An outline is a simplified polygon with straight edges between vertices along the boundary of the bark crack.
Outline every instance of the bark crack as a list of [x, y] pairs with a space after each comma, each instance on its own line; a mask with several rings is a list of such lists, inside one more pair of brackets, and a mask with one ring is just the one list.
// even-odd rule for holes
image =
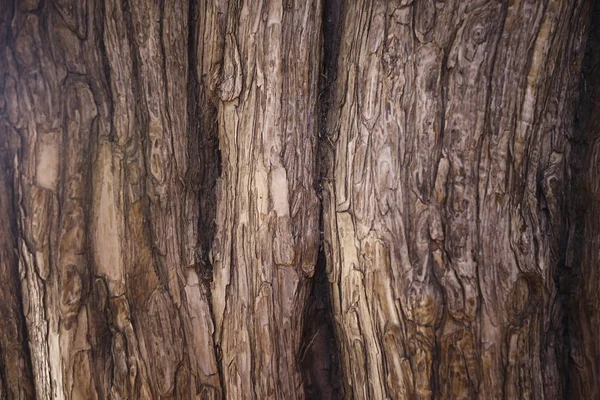
[[600, 121], [598, 117], [600, 110], [600, 9], [600, 1], [596, 1], [582, 8], [582, 13], [589, 12], [589, 21], [590, 25], [583, 58], [579, 83], [579, 92], [574, 119], [573, 135], [568, 138], [571, 148], [569, 155], [569, 180], [566, 187], [568, 208], [566, 212], [567, 226], [563, 233], [561, 256], [557, 271], [557, 286], [560, 303], [564, 311], [561, 319], [563, 354], [562, 376], [565, 381], [565, 393], [571, 393], [574, 398], [596, 398], [600, 393], [600, 384], [597, 378], [599, 369], [597, 330], [599, 326], [597, 320], [598, 267], [596, 243], [598, 235], [598, 166], [594, 164], [594, 157], [598, 158], [598, 142]]
[[326, 264], [323, 211], [323, 193], [327, 170], [326, 165], [327, 146], [331, 146], [327, 129], [327, 119], [337, 73], [337, 59], [341, 34], [340, 23], [342, 0], [326, 0], [322, 2], [321, 41], [322, 45], [319, 84], [319, 98], [318, 103], [319, 121], [316, 157], [317, 185], [316, 190], [319, 201], [319, 250], [311, 290], [304, 313], [304, 329], [298, 359], [301, 365], [306, 398], [317, 399], [339, 399], [343, 398], [338, 341], [336, 337]]

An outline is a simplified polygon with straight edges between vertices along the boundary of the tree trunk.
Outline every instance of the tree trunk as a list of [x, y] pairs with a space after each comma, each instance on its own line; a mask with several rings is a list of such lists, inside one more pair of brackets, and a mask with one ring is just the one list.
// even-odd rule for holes
[[[0, 320], [0, 399], [128, 399], [465, 398], [595, 398], [600, 393], [598, 263], [600, 217], [598, 175], [598, 119], [574, 124], [578, 96], [587, 97], [579, 78], [593, 0], [438, 1], [238, 0], [23, 0], [0, 2]], [[588, 55], [585, 71], [595, 71], [597, 60]], [[578, 102], [599, 111], [598, 101]], [[592, 72], [583, 82], [599, 84]]]
[[14, 161], [18, 230], [19, 269], [35, 390], [37, 398], [189, 398], [198, 394], [204, 398], [220, 398], [222, 391], [213, 339], [214, 323], [210, 313], [209, 286], [203, 274], [198, 249], [198, 144], [188, 122], [189, 37], [189, 5], [185, 2], [115, 1], [99, 2], [21, 2], [14, 7], [6, 53], [7, 75], [4, 83], [6, 126], [15, 142]]
[[324, 196], [325, 243], [332, 300], [347, 395], [356, 398], [536, 398], [562, 398], [566, 383], [560, 372], [563, 353], [561, 311], [555, 279], [564, 253], [562, 243], [566, 213], [567, 162], [581, 58], [583, 53], [589, 2], [567, 1], [460, 2], [407, 1], [394, 6], [377, 0], [342, 8], [342, 35], [335, 87], [327, 123], [329, 141]]

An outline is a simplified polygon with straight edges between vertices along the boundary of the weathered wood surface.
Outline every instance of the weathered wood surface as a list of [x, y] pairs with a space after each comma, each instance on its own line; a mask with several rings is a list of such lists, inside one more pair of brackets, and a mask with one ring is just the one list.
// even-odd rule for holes
[[561, 313], [555, 281], [564, 232], [567, 159], [589, 3], [578, 1], [522, 1], [405, 1], [394, 4], [382, 1], [364, 1], [360, 5], [343, 7], [341, 44], [334, 98], [328, 115], [329, 163], [324, 192], [324, 214], [328, 271], [347, 394], [356, 398], [442, 398], [447, 399], [562, 398], [566, 382], [560, 372], [563, 351]]
[[[597, 118], [574, 133], [573, 120], [592, 0], [363, 1], [71, 0], [0, 0], [0, 399], [158, 399], [293, 399], [314, 396], [364, 399], [458, 398], [595, 398], [600, 393], [598, 263], [599, 205]], [[312, 277], [317, 268], [325, 268], [329, 291]], [[334, 380], [338, 356], [344, 389], [341, 396]]]

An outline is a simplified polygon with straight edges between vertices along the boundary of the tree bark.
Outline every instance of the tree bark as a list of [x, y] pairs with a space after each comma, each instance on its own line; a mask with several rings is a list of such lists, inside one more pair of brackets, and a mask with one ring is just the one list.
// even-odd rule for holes
[[209, 287], [200, 271], [197, 238], [199, 208], [188, 164], [197, 162], [197, 148], [189, 150], [188, 138], [196, 134], [188, 129], [188, 2], [105, 1], [39, 3], [32, 1], [15, 3], [6, 52], [7, 72], [5, 79], [5, 122], [18, 142], [14, 150], [15, 194], [19, 232], [18, 242], [21, 285], [36, 396], [40, 398], [190, 398], [199, 395], [204, 398], [220, 398], [222, 393], [213, 338], [214, 324], [210, 314]]
[[222, 378], [228, 398], [300, 398], [303, 392], [300, 370], [296, 358], [302, 335], [303, 309], [316, 263], [318, 246], [318, 205], [315, 189], [316, 183], [315, 152], [317, 133], [316, 107], [319, 69], [311, 67], [317, 65], [320, 55], [318, 25], [321, 19], [319, 2], [299, 0], [286, 3], [275, 1], [229, 3], [218, 108], [218, 123], [222, 168], [217, 188], [217, 227], [212, 249], [213, 276], [212, 297], [217, 341], [222, 353]]
[[[180, 399], [423, 398], [598, 398], [600, 360], [597, 250], [600, 242], [598, 118], [574, 123], [576, 105], [599, 111], [598, 100], [587, 100], [587, 83], [598, 86], [598, 77], [579, 79], [593, 0], [364, 1], [64, 0], [0, 1], [0, 399]], [[598, 60], [588, 55], [584, 72], [595, 70]]]
[[569, 349], [568, 370], [571, 393], [574, 398], [600, 398], [600, 342], [598, 333], [600, 329], [600, 259], [598, 251], [600, 245], [600, 68], [600, 2], [595, 2], [587, 47], [582, 70], [575, 134], [572, 140], [571, 165], [570, 171], [572, 178], [568, 200], [572, 206], [568, 213], [567, 248], [565, 259], [565, 269], [561, 277], [563, 282], [565, 303], [567, 314], [568, 345]]
[[357, 398], [561, 398], [565, 393], [565, 381], [560, 372], [562, 360], [561, 312], [555, 280], [561, 259], [561, 241], [564, 230], [566, 174], [580, 63], [584, 47], [589, 3], [578, 1], [450, 2], [408, 1], [395, 5], [380, 1], [367, 1], [358, 6], [343, 7], [341, 44], [335, 90], [328, 117], [328, 164], [324, 195], [325, 235], [329, 277], [347, 395]]

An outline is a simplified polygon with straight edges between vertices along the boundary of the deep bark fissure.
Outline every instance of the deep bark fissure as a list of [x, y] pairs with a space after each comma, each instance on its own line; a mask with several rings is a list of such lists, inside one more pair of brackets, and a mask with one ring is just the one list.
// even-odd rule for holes
[[335, 335], [333, 314], [331, 308], [327, 278], [325, 254], [321, 247], [319, 254], [310, 296], [307, 302], [305, 313], [305, 320], [302, 344], [298, 358], [303, 370], [303, 382], [307, 399], [343, 399], [341, 381], [338, 345]]
[[598, 334], [597, 316], [597, 299], [589, 297], [597, 290], [598, 262], [590, 258], [590, 250], [598, 233], [598, 193], [597, 184], [593, 180], [598, 168], [593, 162], [598, 150], [594, 145], [598, 140], [600, 129], [600, 2], [596, 0], [590, 8], [590, 26], [582, 64], [579, 86], [579, 96], [574, 119], [573, 135], [569, 140], [572, 148], [569, 159], [570, 181], [567, 186], [568, 192], [567, 202], [569, 206], [566, 213], [567, 223], [563, 239], [564, 249], [558, 274], [558, 287], [564, 312], [562, 320], [564, 354], [563, 363], [566, 392], [580, 398], [594, 398], [600, 395], [598, 342], [594, 343], [593, 337]]
[[[201, 87], [196, 70], [199, 60], [198, 49], [201, 31], [199, 24], [200, 0], [189, 0], [188, 19], [188, 46], [187, 50], [189, 67], [188, 74], [187, 110], [188, 124], [188, 151], [190, 159], [196, 161], [190, 163], [185, 178], [188, 196], [193, 195], [197, 199], [198, 213], [199, 217], [197, 223], [198, 258], [199, 264], [195, 266], [206, 294], [208, 311], [213, 325], [215, 320], [211, 297], [210, 284], [212, 280], [212, 272], [213, 268], [209, 257], [215, 232], [216, 202], [216, 181], [220, 174], [220, 158], [218, 144], [218, 133], [216, 129], [201, 129], [207, 126], [217, 126], [208, 118], [213, 116], [202, 109], [201, 94]], [[219, 383], [223, 398], [226, 398], [226, 387], [223, 381], [223, 373], [221, 359], [218, 346], [213, 349], [215, 357]], [[217, 343], [216, 330], [212, 331], [213, 343]]]
[[315, 399], [343, 399], [338, 342], [335, 333], [334, 318], [331, 303], [324, 244], [324, 232], [322, 190], [326, 172], [324, 160], [325, 154], [324, 146], [328, 146], [326, 129], [328, 113], [337, 72], [337, 57], [341, 35], [339, 20], [341, 14], [342, 0], [325, 0], [322, 4], [321, 37], [322, 53], [318, 86], [319, 90], [318, 113], [319, 120], [317, 146], [315, 161], [317, 176], [315, 188], [319, 199], [319, 251], [309, 297], [305, 306], [303, 334], [298, 358], [303, 374], [303, 381], [306, 398]]
[[[200, 64], [200, 70], [204, 61], [198, 51], [205, 27], [200, 22], [201, 4], [199, 0], [189, 0], [189, 29], [188, 52], [190, 72], [188, 90], [188, 116], [190, 135], [190, 153], [198, 163], [191, 163], [188, 172], [191, 188], [199, 202], [198, 239], [199, 272], [207, 284], [212, 280], [212, 266], [209, 255], [211, 251], [215, 233], [216, 225], [215, 221], [217, 208], [216, 201], [216, 183], [221, 173], [221, 158], [219, 146], [217, 114], [215, 94], [211, 92], [207, 82], [201, 82], [196, 70]], [[208, 294], [210, 303], [210, 289]]]

